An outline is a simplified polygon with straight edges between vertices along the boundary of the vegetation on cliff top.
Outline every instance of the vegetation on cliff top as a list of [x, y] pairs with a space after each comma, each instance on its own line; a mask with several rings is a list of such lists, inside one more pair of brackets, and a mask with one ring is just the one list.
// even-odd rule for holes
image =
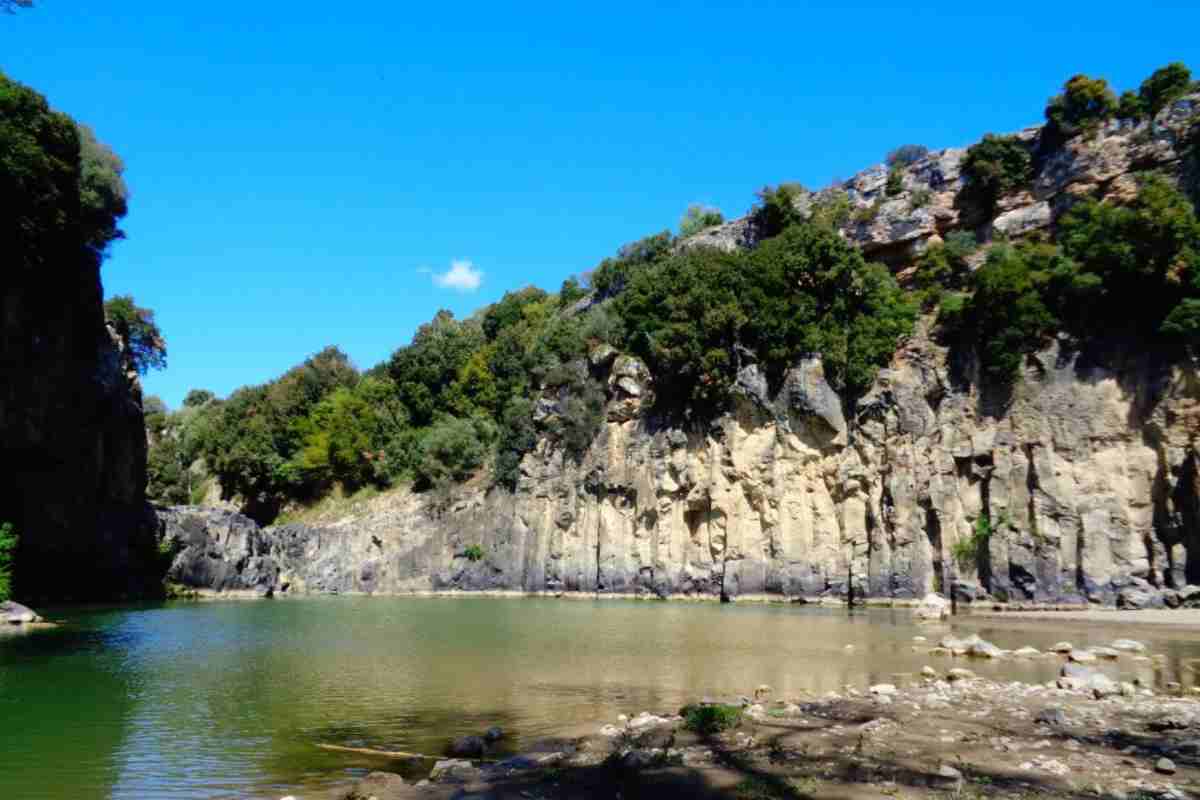
[[0, 526], [0, 602], [8, 601], [11, 595], [13, 572], [12, 566], [14, 553], [18, 543], [18, 539], [10, 522], [2, 522]]

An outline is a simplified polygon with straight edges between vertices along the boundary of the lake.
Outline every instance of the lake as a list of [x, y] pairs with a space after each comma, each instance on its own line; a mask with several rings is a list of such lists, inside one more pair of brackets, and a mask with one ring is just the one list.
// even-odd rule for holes
[[[918, 626], [908, 610], [854, 610], [781, 605], [549, 599], [327, 597], [323, 598], [166, 604], [153, 607], [42, 610], [62, 627], [0, 638], [0, 798], [189, 798], [278, 798], [291, 792], [303, 798], [377, 767], [415, 774], [417, 766], [316, 747], [327, 744], [441, 754], [449, 739], [499, 725], [511, 734], [503, 746], [511, 752], [564, 732], [615, 721], [616, 714], [674, 710], [690, 699], [748, 694], [765, 682], [779, 698], [892, 680], [892, 674], [963, 665], [964, 661], [914, 652], [913, 636], [978, 633], [1003, 648], [1039, 647], [1067, 638], [1077, 646], [1105, 644], [1118, 637], [1136, 638], [1169, 658], [1160, 670], [1126, 660], [1104, 668], [1116, 677], [1193, 682], [1184, 662], [1200, 656], [1200, 632], [1167, 628], [957, 618], [953, 626]], [[1032, 681], [1052, 679], [1059, 665], [1056, 660], [970, 662], [980, 675]]]

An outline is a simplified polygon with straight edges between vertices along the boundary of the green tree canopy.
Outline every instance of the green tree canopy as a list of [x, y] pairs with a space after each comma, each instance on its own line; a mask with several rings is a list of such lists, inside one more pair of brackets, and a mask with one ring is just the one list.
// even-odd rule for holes
[[109, 299], [104, 305], [105, 317], [120, 339], [134, 369], [142, 376], [152, 369], [165, 369], [167, 364], [167, 350], [166, 343], [154, 319], [154, 311], [137, 306], [132, 295], [120, 295]]

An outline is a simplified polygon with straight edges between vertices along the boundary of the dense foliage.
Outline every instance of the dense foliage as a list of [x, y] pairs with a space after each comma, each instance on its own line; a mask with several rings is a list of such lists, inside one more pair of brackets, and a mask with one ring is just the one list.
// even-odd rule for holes
[[1139, 89], [1138, 96], [1142, 106], [1152, 117], [1157, 114], [1193, 89], [1190, 70], [1182, 62], [1174, 62], [1157, 70], [1142, 83]]
[[890, 168], [901, 167], [908, 167], [924, 158], [928, 155], [929, 150], [926, 146], [917, 144], [905, 144], [889, 152], [886, 157], [886, 163]]
[[1200, 345], [1200, 224], [1190, 200], [1162, 176], [1145, 175], [1136, 199], [1124, 206], [1090, 200], [1080, 202], [1058, 221], [1057, 242], [1029, 242], [1016, 246], [994, 246], [982, 267], [970, 275], [965, 284], [967, 292], [946, 295], [941, 301], [940, 318], [946, 331], [978, 345], [983, 369], [995, 379], [1012, 380], [1024, 354], [1036, 350], [1051, 331], [1062, 330], [1081, 340], [1117, 333], [1149, 337], [1163, 348]]
[[0, 526], [0, 603], [10, 599], [13, 573], [12, 566], [14, 553], [18, 544], [18, 540], [11, 523], [3, 522]]
[[1033, 161], [1029, 149], [1016, 136], [998, 136], [987, 133], [982, 141], [969, 148], [962, 162], [962, 173], [967, 178], [966, 195], [990, 214], [994, 211], [997, 201], [1005, 195], [1029, 183], [1033, 176]]
[[758, 202], [752, 210], [751, 214], [762, 237], [771, 237], [777, 235], [787, 227], [803, 220], [805, 216], [798, 207], [797, 202], [804, 193], [804, 189], [799, 183], [785, 182], [775, 187], [765, 186], [757, 194]]
[[680, 710], [680, 716], [684, 719], [684, 728], [703, 736], [710, 736], [739, 726], [743, 716], [743, 710], [740, 706], [728, 704], [704, 703], [687, 705]]
[[39, 270], [56, 263], [99, 263], [109, 243], [123, 235], [116, 224], [126, 212], [127, 191], [121, 176], [123, 167], [119, 159], [85, 127], [79, 126], [67, 115], [51, 110], [42, 95], [0, 74], [0, 196], [5, 197], [6, 211], [0, 219], [0, 250], [6, 255], [6, 269]]
[[1106, 80], [1079, 74], [1068, 80], [1061, 94], [1052, 97], [1045, 109], [1048, 133], [1057, 140], [1065, 140], [1081, 134], [1093, 133], [1118, 111], [1118, 100]]
[[769, 379], [776, 380], [800, 355], [821, 353], [834, 385], [850, 394], [864, 390], [877, 368], [889, 358], [899, 337], [908, 331], [915, 313], [884, 266], [867, 264], [859, 252], [828, 227], [799, 222], [749, 253], [702, 250], [678, 254], [639, 272], [616, 302], [616, 310], [628, 327], [626, 346], [645, 360], [655, 375], [671, 376], [660, 385], [659, 400], [673, 407], [719, 408], [740, 368], [754, 360], [762, 364]]
[[131, 365], [142, 376], [152, 369], [165, 369], [167, 364], [167, 348], [163, 336], [154, 319], [154, 311], [137, 306], [132, 295], [119, 295], [107, 300], [104, 305], [105, 317], [120, 339]]

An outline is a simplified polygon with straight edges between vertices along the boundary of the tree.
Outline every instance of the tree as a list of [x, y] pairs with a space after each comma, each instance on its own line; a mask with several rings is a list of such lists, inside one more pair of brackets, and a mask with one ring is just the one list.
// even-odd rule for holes
[[1074, 76], [1066, 82], [1062, 93], [1050, 99], [1046, 107], [1045, 113], [1051, 138], [1057, 142], [1082, 134], [1094, 133], [1103, 122], [1110, 118], [1118, 111], [1118, 100], [1105, 79], [1080, 74]]
[[81, 167], [80, 186], [81, 216], [86, 242], [96, 253], [103, 254], [111, 242], [124, 237], [124, 232], [117, 227], [116, 221], [126, 215], [128, 209], [127, 202], [129, 193], [123, 179], [124, 165], [121, 159], [106, 145], [97, 140], [91, 128], [85, 125], [79, 125]]
[[681, 219], [679, 233], [680, 237], [687, 237], [698, 233], [708, 228], [722, 224], [724, 220], [722, 213], [716, 208], [699, 204], [691, 204]]
[[999, 198], [1030, 182], [1033, 176], [1032, 158], [1027, 147], [1017, 137], [986, 134], [982, 141], [969, 148], [962, 162], [962, 172], [968, 181], [967, 194], [989, 214], [994, 213], [996, 204]]
[[924, 158], [928, 155], [929, 151], [928, 147], [918, 144], [905, 144], [891, 151], [887, 154], [886, 161], [887, 166], [892, 167], [908, 167]]
[[1191, 87], [1191, 73], [1187, 66], [1181, 62], [1174, 62], [1155, 71], [1141, 84], [1138, 94], [1143, 106], [1152, 117], [1188, 93]]
[[202, 389], [191, 389], [185, 397], [183, 404], [186, 407], [198, 407], [203, 406], [216, 399], [215, 393]]
[[30, 8], [34, 5], [33, 0], [0, 0], [0, 9], [7, 13], [15, 13], [16, 10], [22, 8]]
[[1146, 116], [1146, 109], [1140, 96], [1135, 92], [1128, 90], [1121, 94], [1116, 113], [1117, 119], [1137, 121]]
[[139, 375], [144, 375], [151, 369], [165, 369], [167, 365], [167, 349], [165, 341], [154, 320], [154, 312], [136, 305], [131, 295], [120, 295], [109, 299], [104, 305], [105, 317], [119, 338], [131, 365]]
[[757, 193], [758, 201], [751, 213], [763, 238], [769, 238], [777, 235], [789, 226], [802, 221], [802, 216], [797, 206], [797, 202], [804, 192], [802, 185], [794, 182], [785, 182], [776, 187], [765, 186]]

